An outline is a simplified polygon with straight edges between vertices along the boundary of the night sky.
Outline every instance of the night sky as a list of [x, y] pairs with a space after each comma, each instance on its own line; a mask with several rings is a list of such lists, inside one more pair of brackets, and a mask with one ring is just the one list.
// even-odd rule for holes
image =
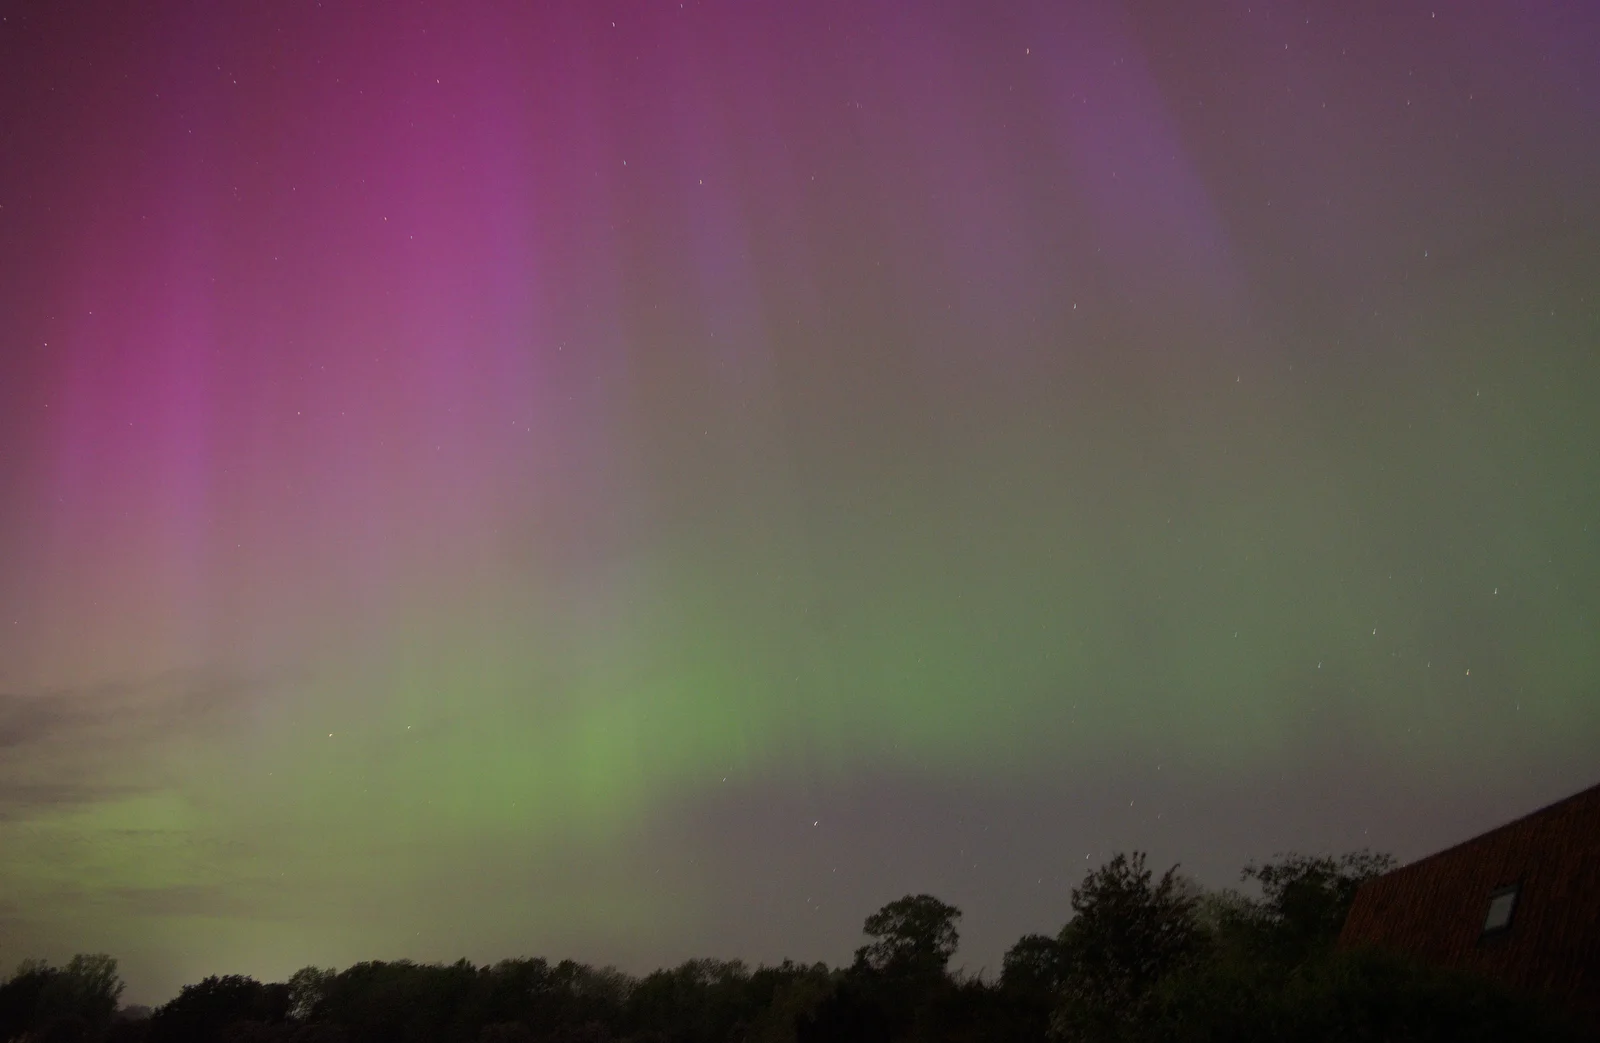
[[0, 972], [27, 955], [117, 954], [135, 1000], [156, 1001], [211, 972], [279, 978], [306, 964], [550, 955], [643, 970], [697, 956], [846, 961], [867, 913], [907, 892], [929, 891], [965, 910], [958, 965], [990, 971], [1021, 933], [1059, 929], [1072, 885], [1113, 851], [1140, 848], [1216, 887], [1278, 851], [1375, 848], [1413, 859], [1600, 780], [1600, 7], [1587, 0], [1216, 0], [628, 0], [564, 3], [36, 3], [0, 1]]

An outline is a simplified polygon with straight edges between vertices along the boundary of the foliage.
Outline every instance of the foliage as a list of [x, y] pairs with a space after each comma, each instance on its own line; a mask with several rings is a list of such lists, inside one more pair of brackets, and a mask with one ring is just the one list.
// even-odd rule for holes
[[[798, 1022], [802, 1018], [811, 1018], [833, 989], [832, 977], [824, 964], [803, 967], [787, 962], [775, 971], [782, 976], [753, 1017], [745, 1036], [745, 1043], [796, 1043]], [[770, 972], [766, 967], [756, 972], [754, 980]]]
[[54, 972], [49, 966], [30, 960], [19, 965], [12, 977], [0, 987], [0, 1040], [8, 1040], [20, 1036], [34, 1026], [40, 1003], [40, 999]]
[[747, 990], [751, 974], [741, 962], [702, 959], [689, 961], [672, 970], [658, 971], [643, 978], [630, 993], [627, 1006], [627, 1023], [639, 1031], [650, 1031], [662, 1043], [695, 1043], [727, 1039], [733, 1026], [745, 1023], [756, 1013]]
[[0, 986], [0, 1039], [22, 1038], [28, 1033], [37, 1038], [84, 1039], [102, 1034], [114, 1015], [123, 988], [115, 959], [105, 954], [75, 955], [64, 968], [57, 968], [41, 960], [27, 960], [20, 964], [10, 980]]
[[265, 985], [245, 975], [210, 976], [195, 984], [185, 986], [175, 998], [157, 1010], [151, 1019], [148, 1038], [153, 1043], [205, 1043], [224, 1034], [243, 1035], [246, 1024], [279, 1025], [286, 1019], [290, 1003], [290, 990], [287, 984]]
[[959, 937], [954, 922], [962, 916], [960, 910], [930, 895], [922, 894], [902, 898], [886, 905], [866, 919], [862, 931], [875, 940], [856, 951], [857, 963], [879, 973], [912, 976], [942, 974], [957, 948]]
[[65, 968], [55, 973], [41, 997], [42, 1013], [46, 1016], [70, 1016], [82, 1018], [91, 1025], [105, 1025], [116, 1011], [117, 1004], [124, 987], [118, 974], [116, 959], [106, 954], [80, 954], [72, 957]]
[[1066, 970], [1066, 950], [1057, 938], [1039, 934], [1029, 934], [1020, 939], [1003, 956], [1001, 983], [1007, 990], [1034, 995], [1054, 995], [1063, 984]]
[[1330, 950], [1336, 941], [1357, 891], [1363, 883], [1395, 868], [1393, 856], [1363, 850], [1339, 856], [1311, 856], [1289, 853], [1266, 865], [1249, 865], [1242, 871], [1242, 879], [1258, 881], [1263, 897], [1259, 907], [1260, 925], [1265, 928], [1267, 942], [1277, 949], [1276, 957], [1296, 962]]
[[1392, 955], [1335, 950], [1333, 942], [1358, 886], [1393, 863], [1364, 851], [1338, 857], [1289, 854], [1243, 872], [1262, 889], [1258, 899], [1233, 891], [1204, 893], [1171, 868], [1157, 878], [1137, 851], [1090, 871], [1071, 893], [1071, 918], [1057, 935], [1026, 934], [1006, 953], [997, 982], [950, 973], [960, 910], [926, 894], [907, 896], [878, 909], [862, 925], [868, 941], [845, 970], [790, 962], [752, 969], [737, 961], [697, 959], [635, 979], [612, 969], [526, 957], [487, 965], [368, 961], [338, 971], [307, 967], [275, 985], [240, 976], [211, 977], [190, 986], [147, 1018], [130, 1009], [111, 1015], [122, 987], [110, 957], [77, 957], [63, 969], [31, 960], [0, 986], [0, 1041], [83, 1043], [1041, 1043], [1251, 1043], [1286, 1040], [1308, 1043], [1576, 1042], [1585, 1038], [1547, 1007], [1474, 978], [1418, 965]]
[[1426, 967], [1394, 955], [1359, 951], [1327, 951], [1292, 967], [1268, 962], [1210, 961], [1195, 965], [1161, 983], [1123, 1037], [1157, 1043], [1250, 1043], [1291, 1040], [1307, 1043], [1340, 1043], [1347, 1040], [1392, 1041], [1396, 1043], [1486, 1043], [1512, 1039], [1528, 1043], [1573, 1043], [1586, 1037], [1557, 1013], [1532, 1000], [1466, 974]]
[[1121, 1024], [1158, 981], [1199, 957], [1207, 942], [1197, 915], [1198, 899], [1173, 865], [1155, 882], [1142, 852], [1118, 854], [1105, 865], [1089, 872], [1070, 897], [1074, 915], [1057, 940], [1062, 954], [1062, 980], [1059, 1005], [1052, 1019], [1052, 1031], [1061, 1039], [1117, 1038], [1111, 1027]]
[[307, 1021], [313, 1016], [327, 992], [336, 972], [308, 966], [295, 972], [287, 981], [289, 1005], [287, 1015], [298, 1021]]
[[875, 997], [872, 990], [857, 981], [843, 980], [818, 1005], [814, 1011], [799, 1018], [796, 1025], [796, 1043], [888, 1043], [894, 1036], [894, 1013]]

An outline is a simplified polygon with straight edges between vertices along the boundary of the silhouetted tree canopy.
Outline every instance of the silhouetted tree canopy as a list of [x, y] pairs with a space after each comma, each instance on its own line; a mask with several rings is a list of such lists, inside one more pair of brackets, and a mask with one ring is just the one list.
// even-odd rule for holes
[[287, 1015], [299, 1021], [311, 1020], [337, 972], [308, 966], [295, 972], [287, 981], [289, 1006]]
[[280, 984], [235, 975], [210, 977], [186, 987], [152, 1014], [132, 1008], [113, 1013], [122, 988], [110, 957], [80, 955], [63, 968], [28, 960], [0, 988], [0, 1043], [675, 1043], [1316, 1043], [1487, 1043], [1492, 1040], [1570, 1043], [1595, 1040], [1547, 1005], [1465, 974], [1446, 972], [1380, 953], [1335, 951], [1332, 944], [1357, 887], [1392, 861], [1365, 851], [1337, 857], [1290, 854], [1243, 872], [1262, 887], [1259, 899], [1233, 891], [1205, 894], [1171, 868], [1157, 878], [1137, 851], [1089, 871], [1070, 896], [1071, 917], [1056, 935], [1026, 934], [1006, 952], [998, 981], [949, 972], [960, 911], [930, 895], [907, 895], [866, 918], [868, 942], [848, 969], [792, 963], [751, 968], [738, 961], [695, 959], [636, 978], [613, 969], [527, 957], [485, 965], [372, 961], [337, 970], [305, 967]]
[[1062, 959], [1061, 1011], [1055, 1020], [1059, 1033], [1070, 1036], [1079, 1022], [1119, 1018], [1136, 1005], [1157, 982], [1199, 956], [1207, 943], [1197, 915], [1198, 897], [1172, 866], [1156, 881], [1142, 853], [1118, 854], [1100, 868], [1090, 871], [1070, 897], [1074, 914], [1058, 938]]
[[1066, 969], [1066, 951], [1059, 939], [1040, 934], [1029, 934], [1020, 939], [1003, 956], [1001, 983], [1008, 989], [1036, 994], [1054, 994], [1062, 985]]
[[800, 1043], [887, 1043], [895, 1037], [895, 1013], [868, 989], [857, 983], [843, 980], [811, 1013], [800, 1016], [797, 1025], [796, 1040]]
[[1213, 1041], [1323, 1043], [1378, 1041], [1389, 1043], [1578, 1043], [1597, 1039], [1556, 1011], [1476, 976], [1425, 966], [1395, 955], [1363, 951], [1341, 952], [1325, 951], [1293, 966], [1267, 961], [1203, 961], [1162, 981], [1139, 1011], [1101, 1039], [1165, 1043], [1209, 1043]]
[[930, 895], [922, 894], [902, 898], [888, 904], [867, 918], [862, 931], [875, 940], [857, 950], [856, 961], [881, 973], [916, 974], [941, 974], [957, 949], [959, 938], [954, 922], [962, 916], [960, 910]]
[[1396, 867], [1393, 857], [1364, 850], [1337, 857], [1289, 853], [1268, 864], [1246, 866], [1240, 879], [1258, 881], [1263, 896], [1258, 910], [1281, 959], [1298, 960], [1332, 949], [1360, 885]]
[[123, 988], [115, 959], [105, 954], [75, 955], [65, 967], [57, 968], [44, 961], [26, 960], [0, 989], [0, 1041], [28, 1036], [39, 1039], [80, 1040], [102, 1036], [116, 1011]]
[[175, 998], [157, 1010], [151, 1018], [149, 1036], [151, 1043], [206, 1043], [224, 1034], [239, 1036], [248, 1033], [242, 1022], [268, 1026], [281, 1024], [288, 1015], [290, 990], [287, 984], [265, 985], [246, 975], [210, 976], [196, 984], [185, 986]]

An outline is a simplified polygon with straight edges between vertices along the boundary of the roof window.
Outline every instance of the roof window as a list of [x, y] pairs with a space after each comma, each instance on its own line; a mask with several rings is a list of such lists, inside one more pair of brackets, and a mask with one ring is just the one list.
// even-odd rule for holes
[[1500, 888], [1491, 893], [1483, 928], [1485, 934], [1497, 933], [1507, 930], [1511, 923], [1518, 896], [1518, 885], [1512, 885]]

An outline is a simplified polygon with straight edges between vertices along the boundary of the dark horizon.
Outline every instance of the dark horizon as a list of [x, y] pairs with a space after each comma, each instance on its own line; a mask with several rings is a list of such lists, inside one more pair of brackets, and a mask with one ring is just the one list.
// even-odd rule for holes
[[[1027, 933], [1007, 948], [1000, 974], [986, 978], [951, 970], [964, 912], [931, 894], [907, 894], [882, 906], [862, 921], [863, 942], [847, 965], [764, 965], [699, 957], [637, 977], [568, 960], [522, 958], [489, 965], [366, 961], [346, 968], [303, 967], [280, 983], [238, 975], [208, 975], [155, 1009], [117, 1004], [123, 989], [113, 957], [77, 955], [65, 967], [28, 963], [0, 985], [0, 1037], [78, 1043], [715, 1043], [1173, 1043], [1266, 1038], [1332, 1043], [1353, 1038], [1461, 1043], [1589, 1043], [1599, 1025], [1588, 956], [1599, 907], [1571, 891], [1595, 846], [1592, 827], [1600, 802], [1599, 786], [1563, 808], [1523, 820], [1519, 833], [1486, 838], [1451, 863], [1397, 869], [1393, 857], [1363, 850], [1335, 857], [1292, 854], [1246, 867], [1240, 877], [1259, 885], [1258, 896], [1202, 890], [1170, 868], [1161, 872], [1141, 852], [1120, 852], [1088, 870], [1070, 894], [1071, 917], [1055, 933]], [[1406, 935], [1457, 946], [1454, 960], [1401, 942]], [[1524, 872], [1511, 894], [1490, 884], [1511, 860]], [[1400, 932], [1386, 944], [1372, 939], [1393, 923]], [[1400, 892], [1410, 893], [1403, 911], [1392, 906]]]

